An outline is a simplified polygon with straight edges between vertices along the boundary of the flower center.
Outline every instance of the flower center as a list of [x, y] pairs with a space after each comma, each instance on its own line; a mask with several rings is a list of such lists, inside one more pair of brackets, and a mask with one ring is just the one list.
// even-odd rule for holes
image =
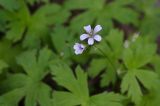
[[79, 49], [82, 50], [85, 48], [81, 45], [79, 45]]
[[94, 33], [94, 32], [93, 28], [90, 33], [87, 34], [91, 37], [93, 37]]

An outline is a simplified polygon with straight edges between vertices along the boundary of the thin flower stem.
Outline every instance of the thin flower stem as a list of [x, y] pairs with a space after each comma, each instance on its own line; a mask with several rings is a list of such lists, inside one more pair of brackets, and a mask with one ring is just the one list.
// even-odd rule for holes
[[115, 71], [116, 69], [114, 65], [107, 55], [103, 52], [104, 51], [99, 48], [95, 46], [94, 47], [100, 51], [106, 58], [107, 59], [114, 69]]

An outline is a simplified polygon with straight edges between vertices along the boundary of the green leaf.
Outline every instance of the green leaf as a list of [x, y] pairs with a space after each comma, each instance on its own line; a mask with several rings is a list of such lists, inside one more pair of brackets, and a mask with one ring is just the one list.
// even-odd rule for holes
[[147, 72], [147, 70], [143, 70], [139, 69], [139, 71], [138, 69], [136, 75], [139, 80], [143, 85], [144, 87], [150, 90], [156, 89], [158, 86], [157, 86], [159, 82], [159, 78], [157, 74], [153, 72], [148, 70]]
[[101, 80], [101, 84], [100, 82], [101, 87], [104, 87], [110, 84], [115, 84], [115, 83], [117, 79], [117, 75], [116, 77], [117, 74], [115, 70], [114, 71], [113, 67], [108, 65], [107, 70], [103, 73], [101, 77], [102, 79]]
[[71, 45], [73, 45], [72, 41], [73, 43], [73, 35], [70, 35], [69, 30], [67, 28], [60, 26], [56, 26], [58, 27], [55, 27], [51, 35], [53, 45], [58, 53], [58, 55], [60, 55], [62, 57], [66, 58], [70, 56], [71, 56], [71, 49], [72, 49]]
[[156, 73], [160, 76], [160, 56], [159, 55], [155, 55], [153, 59], [152, 58], [152, 63], [155, 69]]
[[135, 43], [131, 43], [133, 44], [128, 48], [124, 49], [123, 59], [125, 64], [128, 69], [134, 69], [139, 68], [145, 65], [150, 62], [151, 62], [152, 59], [156, 52], [156, 45], [152, 43], [148, 43], [148, 39], [147, 41], [146, 38], [143, 38], [143, 40], [140, 36]]
[[[36, 57], [37, 53], [37, 51], [35, 50], [27, 51], [20, 55], [17, 59], [18, 64], [19, 64], [23, 67], [25, 71], [28, 75], [36, 80], [39, 80], [45, 76], [48, 72], [47, 67], [50, 61], [51, 53], [51, 51], [49, 49], [45, 48], [43, 49], [39, 52], [39, 54], [38, 58]], [[31, 60], [33, 61], [30, 61]]]
[[0, 75], [2, 73], [3, 69], [7, 68], [8, 66], [9, 65], [2, 60], [0, 60]]
[[28, 84], [30, 85], [26, 86], [26, 94], [25, 105], [28, 106], [37, 106], [37, 104], [40, 104], [42, 106], [51, 106], [51, 102], [50, 99], [51, 95], [50, 92], [51, 94], [51, 89], [48, 85], [41, 83], [31, 83], [33, 84]]
[[13, 41], [14, 42], [19, 41], [22, 37], [27, 26], [28, 22], [30, 18], [30, 14], [28, 9], [27, 6], [24, 1], [20, 1], [18, 2], [20, 6], [20, 7], [18, 11], [16, 12], [12, 12], [8, 13], [11, 14], [11, 20], [9, 20], [9, 22], [8, 26], [10, 30], [6, 33], [6, 38]]
[[89, 0], [76, 0], [78, 1], [72, 0], [67, 0], [64, 5], [66, 9], [72, 10], [75, 9], [96, 9], [94, 10], [101, 8], [102, 8], [103, 4], [105, 1], [106, 0], [93, 0], [95, 1]]
[[[114, 19], [119, 22], [124, 24], [128, 24], [133, 23], [131, 24], [137, 25], [138, 23], [138, 13], [131, 9], [126, 6], [119, 3], [116, 2], [118, 1], [114, 1], [110, 3], [104, 3], [105, 1], [103, 0], [99, 1], [95, 0], [94, 2], [86, 4], [91, 0], [84, 1], [83, 3], [83, 0], [79, 0], [77, 1], [81, 3], [78, 3], [73, 0], [68, 1], [66, 3], [66, 7], [71, 9], [72, 11], [72, 7], [74, 9], [82, 9], [86, 10], [86, 11], [74, 17], [71, 21], [71, 23], [70, 28], [71, 28], [73, 32], [79, 33], [79, 29], [86, 25], [91, 24], [101, 24], [106, 30], [103, 31], [102, 33], [106, 32], [105, 33], [106, 35], [107, 31], [105, 31], [109, 29], [113, 28], [113, 22], [112, 20]], [[70, 4], [76, 4], [74, 5], [68, 5]], [[118, 14], [117, 11], [117, 10], [119, 10]], [[94, 7], [94, 3], [96, 4]], [[127, 18], [126, 16], [127, 13]]]
[[[52, 74], [55, 76], [53, 77], [56, 82], [60, 85], [64, 87], [68, 90], [79, 99], [77, 100], [81, 102], [79, 103], [82, 104], [86, 103], [89, 98], [89, 94], [87, 81], [87, 77], [85, 73], [84, 73], [80, 67], [77, 67], [76, 70], [76, 78], [74, 75], [71, 69], [65, 64], [58, 64], [54, 66], [52, 64], [51, 66]], [[72, 102], [72, 101], [73, 100], [69, 101]], [[61, 102], [60, 100], [59, 102]]]
[[40, 44], [43, 42], [45, 42], [46, 45], [49, 41], [50, 26], [53, 26], [55, 24], [61, 24], [65, 22], [69, 16], [70, 15], [68, 11], [64, 10], [62, 10], [62, 7], [60, 5], [56, 4], [47, 4], [41, 7], [32, 15], [30, 20], [28, 24], [29, 24], [28, 26], [28, 30], [26, 34], [25, 38], [23, 42], [23, 46], [25, 47], [34, 48], [40, 47]]
[[121, 84], [121, 91], [122, 93], [126, 93], [127, 92], [128, 97], [132, 99], [132, 101], [136, 102], [134, 103], [139, 103], [141, 99], [143, 94], [142, 93], [141, 89], [136, 78], [135, 74], [132, 72], [128, 72], [124, 77]]
[[141, 104], [136, 105], [139, 106], [154, 106], [159, 105], [160, 101], [159, 102], [160, 98], [159, 89], [160, 87], [158, 83], [157, 87], [158, 85], [158, 89], [154, 90], [151, 91], [153, 92], [151, 92], [147, 95], [145, 95], [140, 103]]
[[[140, 27], [140, 31], [141, 31], [143, 35], [147, 35], [150, 36], [150, 35], [154, 36], [155, 39], [159, 34], [160, 32], [158, 28], [160, 27], [160, 24], [158, 15], [155, 16], [146, 16], [141, 23]], [[153, 9], [152, 11], [154, 11]]]
[[7, 39], [2, 39], [0, 42], [0, 60], [4, 60], [2, 61], [4, 62], [9, 65], [7, 66], [9, 67], [13, 70], [15, 71], [17, 69], [17, 65], [15, 61], [15, 57], [19, 55], [20, 54], [22, 49], [21, 48], [19, 45], [12, 45], [11, 41], [5, 40]]
[[24, 95], [24, 93], [25, 93], [23, 88], [18, 88], [20, 89], [16, 89], [9, 92], [1, 96], [0, 97], [0, 105], [3, 106], [18, 106], [19, 101], [21, 100]]
[[[58, 64], [54, 66], [52, 64], [51, 66], [52, 74], [54, 75], [53, 79], [54, 78], [58, 84], [64, 87], [68, 90], [75, 96], [77, 96], [75, 97], [79, 99], [75, 100], [80, 104], [86, 103], [87, 99], [88, 101], [89, 95], [87, 80], [87, 77], [85, 73], [84, 73], [80, 67], [77, 67], [76, 70], [76, 78], [74, 75], [72, 71], [67, 65], [63, 64], [59, 64], [58, 66]], [[61, 101], [59, 101], [60, 103], [61, 105]]]
[[[18, 64], [20, 64], [24, 69], [27, 74], [28, 75], [22, 74], [14, 74], [16, 75], [11, 74], [11, 76], [2, 82], [1, 81], [0, 85], [4, 86], [2, 88], [3, 92], [4, 90], [5, 89], [7, 93], [4, 93], [2, 96], [2, 104], [4, 101], [4, 103], [6, 102], [3, 98], [5, 98], [5, 95], [8, 94], [7, 97], [12, 97], [12, 94], [9, 93], [17, 89], [19, 90], [15, 96], [19, 95], [18, 94], [19, 92], [23, 92], [23, 96], [18, 96], [19, 97], [15, 100], [11, 101], [12, 104], [18, 106], [16, 105], [24, 96], [25, 98], [25, 106], [37, 106], [38, 104], [42, 106], [51, 106], [51, 88], [43, 82], [41, 81], [46, 75], [49, 71], [47, 67], [48, 67], [51, 57], [51, 52], [46, 47], [38, 52], [36, 50], [30, 51], [28, 51], [20, 55], [17, 60]], [[10, 103], [10, 100], [7, 102]]]
[[141, 33], [141, 34], [147, 36], [145, 35], [152, 36], [152, 38], [156, 39], [156, 38], [159, 34], [160, 32], [158, 28], [160, 27], [160, 20], [159, 22], [160, 14], [159, 8], [158, 4], [159, 5], [157, 1], [158, 0], [149, 0], [146, 2], [142, 0], [141, 1], [135, 0], [135, 2], [133, 3], [136, 8], [138, 11], [143, 12], [144, 16], [143, 14], [143, 19], [140, 21], [139, 26], [138, 26]]
[[53, 94], [53, 98], [52, 102], [53, 106], [75, 106], [80, 104], [80, 101], [78, 101], [78, 97], [73, 94], [69, 92], [57, 91], [56, 90]]
[[[125, 24], [133, 23], [135, 25], [139, 24], [138, 23], [138, 13], [137, 13], [132, 9], [128, 8], [123, 5], [122, 6], [119, 2], [117, 3], [116, 1], [114, 2], [110, 5], [109, 4], [108, 12], [110, 12], [110, 16], [119, 22]], [[118, 14], [117, 11], [117, 10], [119, 10]]]
[[9, 26], [12, 28], [6, 33], [7, 37], [6, 35], [7, 39], [12, 39], [13, 41], [14, 42], [15, 42], [21, 39], [22, 36], [24, 32], [25, 28], [25, 24], [22, 22], [12, 22], [12, 24], [11, 22]]
[[108, 36], [105, 38], [109, 45], [111, 49], [111, 51], [107, 51], [105, 52], [110, 52], [110, 53], [113, 57], [111, 58], [115, 58], [115, 60], [121, 57], [122, 52], [123, 48], [123, 36], [124, 38], [123, 34], [124, 36], [123, 32], [120, 31], [115, 29], [116, 30], [111, 30]]
[[96, 95], [89, 97], [89, 93], [87, 85], [87, 77], [85, 73], [84, 73], [80, 67], [77, 67], [75, 73], [76, 71], [76, 77], [74, 76], [72, 71], [66, 64], [58, 63], [55, 66], [51, 65], [52, 73], [54, 76], [54, 80], [60, 85], [64, 87], [71, 92], [63, 91], [57, 91], [53, 93], [53, 97], [52, 104], [59, 106], [61, 105], [66, 106], [73, 106], [77, 105], [88, 106], [111, 106], [109, 105], [118, 106], [122, 106], [122, 100], [124, 100], [123, 96], [117, 94], [111, 93], [104, 93]]
[[96, 77], [102, 70], [106, 68], [106, 59], [93, 59], [90, 64], [88, 70], [88, 74], [92, 77]]
[[90, 98], [90, 105], [88, 106], [123, 106], [122, 103], [122, 102], [124, 99], [124, 97], [118, 94], [112, 93], [114, 92], [109, 93], [103, 92], [105, 93], [102, 93], [95, 95]]
[[11, 0], [13, 1], [7, 0], [0, 0], [0, 5], [5, 8], [9, 10], [10, 11], [12, 11], [19, 8], [20, 4], [19, 6], [19, 0]]
[[15, 89], [24, 87], [27, 83], [28, 80], [26, 75], [19, 73], [15, 74], [11, 74], [7, 76], [7, 79], [1, 81], [0, 84], [0, 92], [1, 94], [11, 91]]
[[142, 90], [143, 90], [140, 85], [139, 83], [141, 83], [146, 89], [151, 91], [152, 90], [156, 89], [159, 86], [157, 86], [159, 82], [159, 80], [158, 75], [150, 70], [138, 69], [136, 70], [130, 70], [124, 77], [122, 81], [121, 88], [121, 92], [124, 93], [128, 92], [128, 98], [129, 96], [132, 100], [133, 101], [137, 104], [138, 102], [139, 104], [141, 100], [143, 95]]

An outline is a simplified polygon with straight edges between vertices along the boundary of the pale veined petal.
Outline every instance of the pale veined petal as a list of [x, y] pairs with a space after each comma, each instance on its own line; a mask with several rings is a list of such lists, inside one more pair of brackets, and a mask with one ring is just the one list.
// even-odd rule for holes
[[94, 35], [94, 39], [99, 42], [103, 39], [102, 38], [100, 35]]
[[87, 34], [82, 34], [80, 37], [81, 42], [82, 41], [88, 38], [90, 36]]
[[78, 55], [79, 54], [79, 50], [75, 50], [75, 54]]
[[95, 34], [101, 30], [102, 30], [102, 29], [101, 25], [97, 25], [94, 29], [94, 34]]
[[84, 26], [84, 30], [88, 33], [91, 33], [92, 32], [91, 25], [87, 25], [89, 26]]
[[88, 45], [93, 45], [94, 43], [94, 39], [93, 38], [89, 38], [88, 41]]
[[76, 49], [79, 48], [79, 43], [75, 43], [74, 47], [72, 48]]
[[82, 43], [81, 45], [81, 49], [85, 49], [85, 47]]

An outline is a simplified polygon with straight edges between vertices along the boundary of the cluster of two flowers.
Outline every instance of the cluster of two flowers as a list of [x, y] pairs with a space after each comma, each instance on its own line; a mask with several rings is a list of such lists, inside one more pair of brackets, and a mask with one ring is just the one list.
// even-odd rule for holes
[[[80, 40], [83, 41], [87, 39], [88, 41], [88, 45], [90, 45], [90, 46], [94, 44], [94, 41], [100, 42], [102, 40], [101, 36], [97, 34], [101, 29], [102, 31], [102, 27], [99, 25], [97, 25], [93, 30], [89, 24], [88, 26], [84, 26], [84, 30], [86, 31], [86, 34], [82, 34], [80, 37]], [[74, 47], [73, 47], [75, 51], [76, 56], [77, 55], [82, 54], [86, 47], [84, 44], [79, 43], [75, 43]]]

